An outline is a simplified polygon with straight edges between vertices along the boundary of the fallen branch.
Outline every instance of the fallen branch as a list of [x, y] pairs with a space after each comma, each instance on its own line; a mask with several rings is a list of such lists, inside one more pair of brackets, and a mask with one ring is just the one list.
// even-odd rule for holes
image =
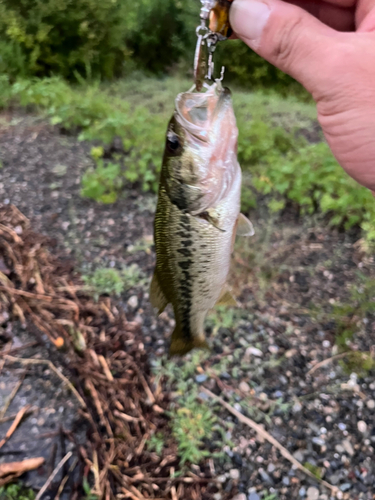
[[40, 364], [48, 366], [69, 388], [75, 396], [80, 404], [82, 408], [86, 409], [86, 403], [72, 384], [53, 364], [51, 361], [47, 360], [32, 359], [22, 358], [18, 358], [11, 356], [7, 355], [4, 359], [13, 363], [19, 363], [25, 365], [36, 365]]
[[10, 438], [14, 432], [17, 428], [26, 412], [32, 407], [28, 405], [24, 407], [18, 412], [18, 413], [13, 423], [7, 432], [5, 436], [0, 442], [0, 447], [1, 449], [4, 445]]
[[39, 468], [44, 462], [44, 457], [36, 458], [27, 459], [23, 461], [19, 462], [6, 463], [0, 464], [0, 487], [10, 482], [19, 477], [26, 472]]
[[258, 424], [235, 409], [221, 398], [204, 387], [200, 389], [210, 397], [218, 402], [241, 422], [256, 431], [260, 436], [278, 449], [283, 457], [293, 464], [295, 467], [308, 476], [312, 478], [328, 489], [334, 494], [338, 491], [338, 488], [317, 477], [293, 457], [288, 450], [284, 447], [270, 434]]
[[59, 463], [53, 471], [42, 488], [41, 489], [38, 494], [35, 498], [35, 500], [40, 500], [42, 496], [48, 488], [59, 471], [67, 461], [71, 458], [72, 454], [72, 452], [68, 452], [65, 456]]
[[312, 374], [319, 369], [337, 360], [342, 359], [349, 355], [352, 352], [343, 352], [345, 353], [338, 354], [330, 358], [328, 358], [318, 363], [312, 368], [308, 371], [306, 375], [310, 375]]

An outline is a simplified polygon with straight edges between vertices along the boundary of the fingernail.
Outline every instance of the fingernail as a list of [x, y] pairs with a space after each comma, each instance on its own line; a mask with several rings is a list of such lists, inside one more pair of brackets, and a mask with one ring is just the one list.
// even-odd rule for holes
[[264, 3], [259, 0], [234, 0], [233, 4], [230, 9], [230, 22], [234, 31], [238, 37], [245, 39], [248, 42], [252, 42], [252, 45], [256, 45], [260, 40], [264, 29], [270, 16], [270, 8]]

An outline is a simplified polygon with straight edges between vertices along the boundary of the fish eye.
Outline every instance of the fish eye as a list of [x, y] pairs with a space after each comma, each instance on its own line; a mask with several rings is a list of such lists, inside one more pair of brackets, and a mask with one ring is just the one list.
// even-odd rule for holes
[[178, 153], [181, 148], [181, 142], [179, 138], [174, 132], [170, 131], [167, 136], [167, 146], [168, 150], [172, 153]]

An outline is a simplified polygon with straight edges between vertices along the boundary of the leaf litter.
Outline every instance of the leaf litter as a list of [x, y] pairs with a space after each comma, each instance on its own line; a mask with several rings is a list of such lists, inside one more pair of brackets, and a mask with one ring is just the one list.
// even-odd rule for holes
[[[22, 358], [19, 349], [16, 357], [8, 355], [14, 350], [8, 349], [3, 357], [5, 363], [25, 365], [46, 364], [69, 388], [80, 405], [79, 411], [88, 424], [88, 440], [75, 450], [87, 476], [90, 470], [94, 479], [92, 494], [104, 499], [119, 498], [137, 500], [149, 498], [177, 499], [188, 498], [199, 500], [211, 499], [216, 490], [215, 481], [209, 472], [183, 474], [180, 467], [176, 445], [172, 439], [167, 441], [160, 455], [148, 450], [147, 444], [151, 436], [159, 432], [168, 435], [168, 419], [166, 412], [169, 401], [168, 391], [162, 387], [154, 392], [154, 376], [151, 372], [141, 336], [140, 325], [135, 321], [129, 322], [124, 313], [115, 307], [109, 298], [103, 297], [96, 303], [84, 293], [83, 283], [70, 261], [57, 258], [48, 251], [51, 240], [32, 231], [28, 220], [14, 205], [0, 206], [0, 315], [19, 321], [25, 325], [34, 324], [39, 331], [36, 340], [40, 343], [51, 342], [63, 360], [65, 375], [49, 360]], [[30, 407], [25, 407], [11, 426], [19, 425]], [[33, 464], [37, 466], [42, 459], [35, 458]], [[8, 477], [18, 477], [18, 469]], [[58, 486], [63, 486], [67, 480], [65, 476]], [[26, 462], [24, 470], [19, 464], [19, 471], [28, 470]], [[1, 464], [5, 467], [11, 468], [11, 464]], [[75, 491], [74, 498], [82, 492]]]

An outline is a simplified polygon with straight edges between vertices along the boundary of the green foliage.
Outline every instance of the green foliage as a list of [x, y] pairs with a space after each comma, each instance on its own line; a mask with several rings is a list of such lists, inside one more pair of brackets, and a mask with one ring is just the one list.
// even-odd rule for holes
[[20, 482], [16, 484], [10, 484], [6, 486], [0, 488], [0, 499], [5, 500], [34, 500], [35, 494], [33, 490], [25, 488]]
[[113, 203], [117, 200], [118, 194], [124, 184], [124, 180], [121, 175], [121, 165], [114, 163], [104, 163], [103, 160], [99, 160], [95, 169], [90, 169], [86, 171], [82, 178], [82, 186], [81, 195], [105, 204], [109, 204]]
[[[209, 440], [217, 445], [217, 449], [221, 451], [223, 443], [228, 444], [224, 430], [220, 425], [213, 408], [214, 403], [210, 401], [203, 404], [199, 400], [199, 387], [195, 381], [196, 371], [197, 366], [204, 360], [207, 354], [199, 351], [193, 353], [186, 359], [182, 363], [164, 359], [156, 361], [154, 369], [158, 384], [161, 379], [165, 380], [175, 396], [169, 413], [172, 430], [172, 435], [176, 441], [180, 458], [182, 463], [188, 462], [197, 464], [209, 455], [223, 457], [221, 452], [212, 454], [207, 451], [206, 441]], [[213, 441], [215, 436], [218, 441]]]
[[147, 446], [150, 451], [154, 451], [157, 455], [161, 455], [162, 451], [164, 447], [165, 443], [164, 435], [160, 432], [157, 433], [152, 435], [148, 441]]
[[104, 0], [3, 0], [0, 4], [0, 21], [1, 51], [0, 70], [10, 76], [42, 76], [56, 74], [71, 78], [80, 79], [82, 74], [87, 78], [94, 76], [109, 78], [121, 75], [136, 66], [153, 71], [163, 71], [177, 62], [186, 51], [190, 54], [194, 46], [195, 28], [199, 18], [199, 3], [193, 4], [187, 0]]
[[182, 464], [188, 462], [199, 464], [203, 458], [212, 454], [207, 450], [202, 449], [203, 440], [211, 439], [213, 434], [213, 426], [216, 422], [216, 418], [213, 414], [210, 408], [196, 401], [195, 395], [187, 397], [184, 402], [184, 406], [179, 407], [176, 411], [171, 414], [172, 420], [172, 433], [177, 442], [179, 454]]
[[120, 271], [113, 268], [97, 268], [93, 274], [85, 275], [82, 277], [86, 285], [87, 290], [93, 294], [95, 300], [98, 300], [101, 295], [109, 295], [113, 294], [119, 296], [125, 291], [137, 286], [141, 286], [145, 283], [145, 279], [139, 267], [135, 264], [124, 268]]
[[[156, 192], [165, 138], [166, 127], [172, 113], [176, 94], [188, 88], [189, 82], [176, 79], [162, 80], [153, 80], [142, 77], [125, 81], [112, 86], [88, 85], [71, 86], [59, 78], [39, 80], [21, 80], [12, 85], [7, 78], [0, 77], [0, 104], [7, 105], [14, 103], [43, 110], [50, 118], [51, 122], [67, 130], [80, 132], [79, 138], [109, 145], [117, 138], [122, 140], [123, 153], [110, 159], [104, 157], [104, 148], [100, 146], [93, 147], [92, 156], [96, 166], [85, 173], [82, 180], [82, 195], [104, 203], [113, 203], [127, 186], [134, 186], [146, 192]], [[360, 225], [369, 242], [375, 240], [375, 204], [371, 193], [346, 175], [333, 157], [325, 142], [308, 143], [301, 134], [301, 128], [305, 133], [315, 124], [313, 120], [315, 113], [313, 106], [298, 102], [295, 98], [282, 99], [275, 94], [234, 92], [234, 100], [240, 134], [238, 148], [239, 160], [244, 172], [242, 200], [243, 210], [247, 211], [256, 206], [260, 194], [272, 212], [278, 213], [291, 204], [303, 214], [322, 213], [332, 226], [347, 228]]]
[[309, 462], [306, 462], [302, 465], [308, 470], [318, 479], [322, 479], [323, 472], [322, 468], [319, 467]]

